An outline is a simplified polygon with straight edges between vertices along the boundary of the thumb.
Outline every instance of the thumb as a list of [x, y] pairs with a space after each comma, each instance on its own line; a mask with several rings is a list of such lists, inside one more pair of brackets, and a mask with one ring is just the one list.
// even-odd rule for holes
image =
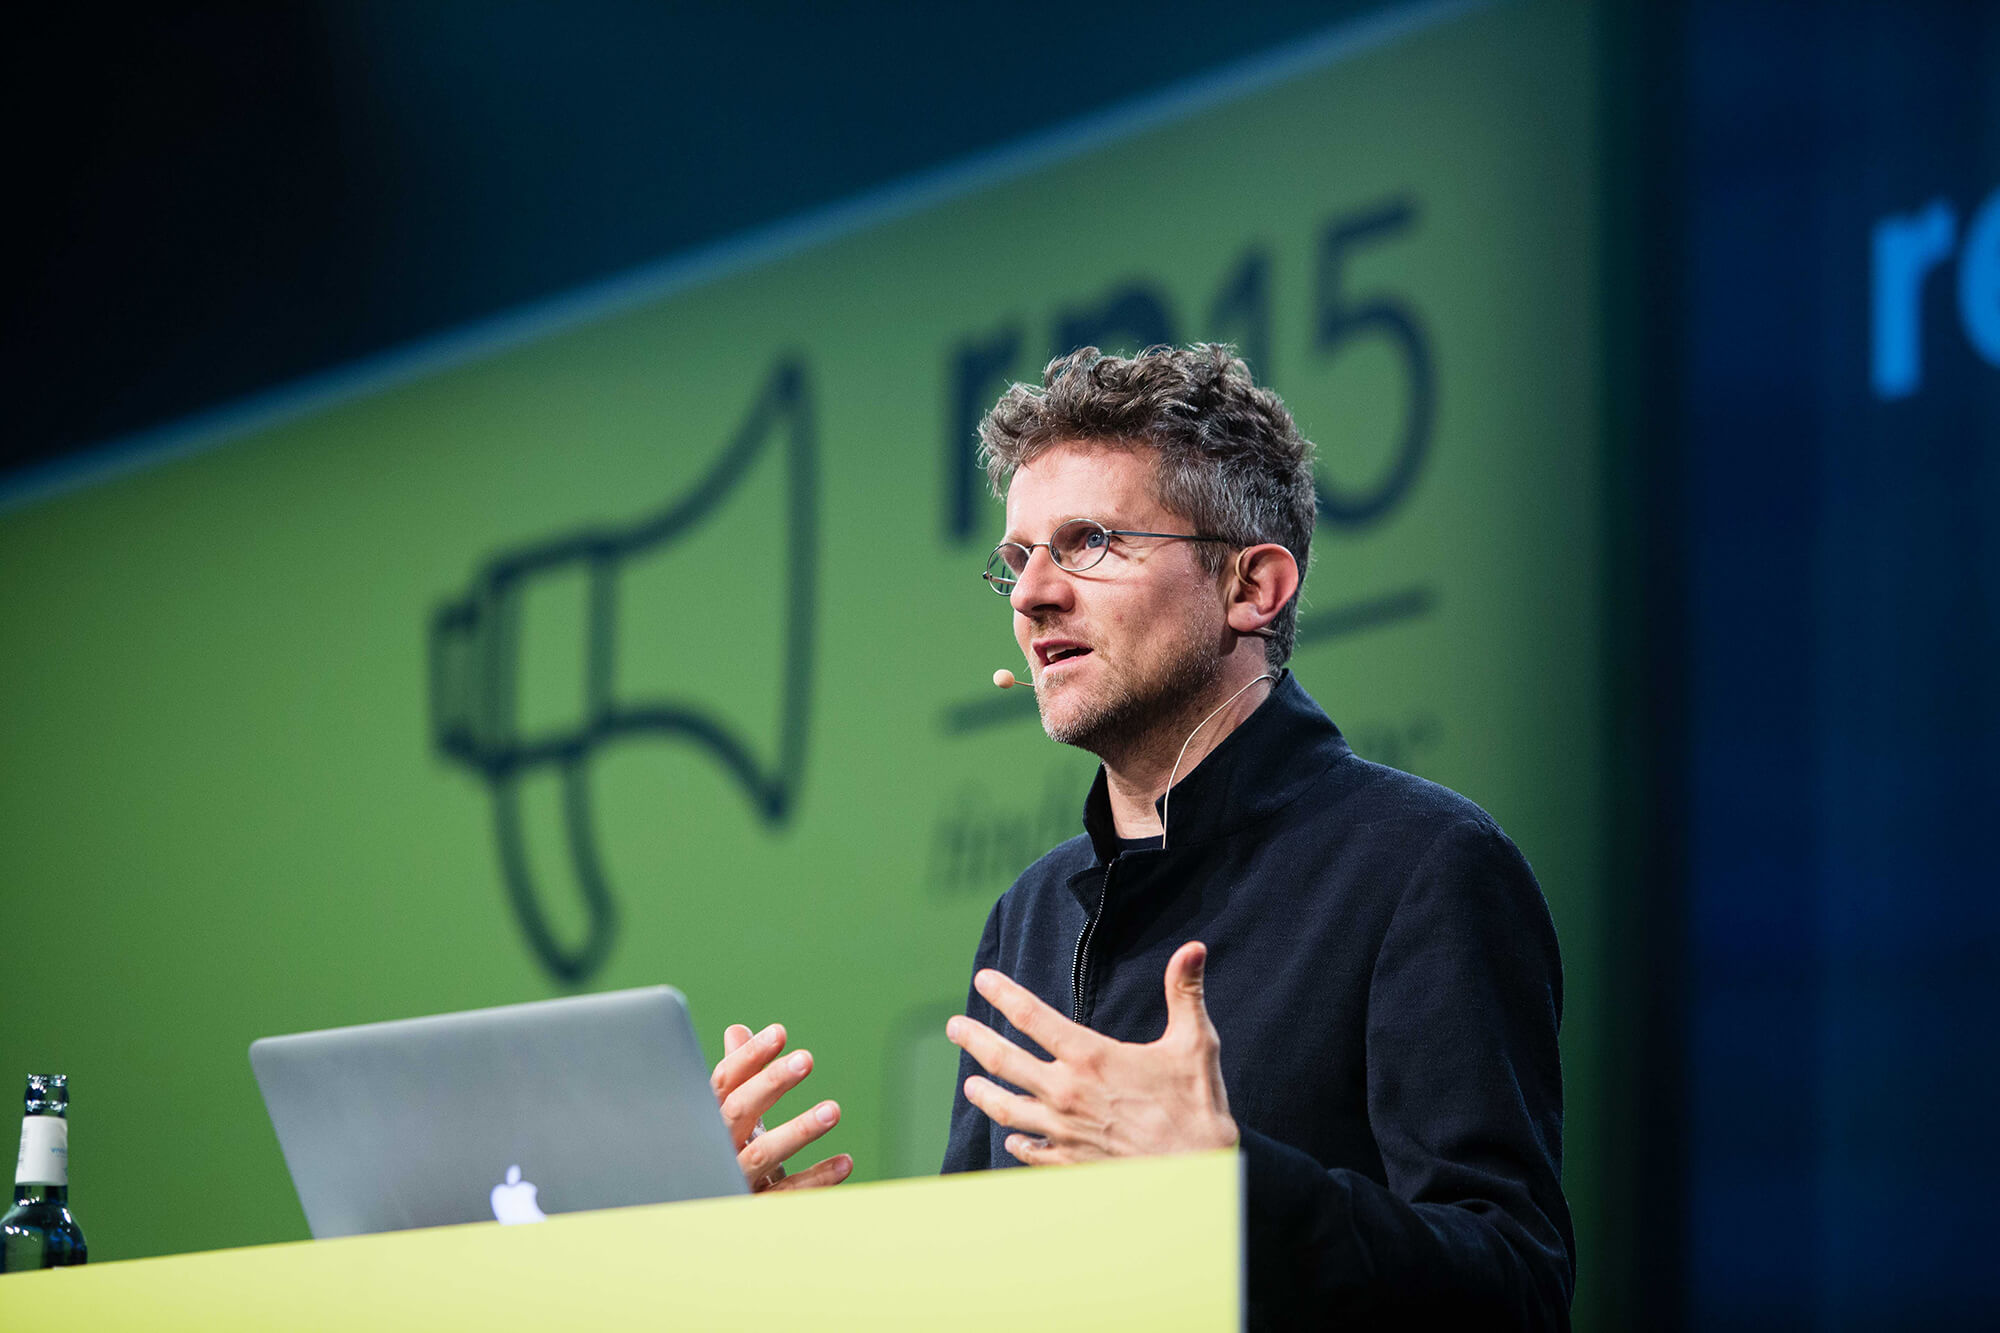
[[1199, 1032], [1207, 1023], [1204, 982], [1207, 953], [1206, 945], [1199, 941], [1190, 941], [1179, 948], [1170, 959], [1165, 972], [1166, 1001], [1169, 1019], [1168, 1028], [1169, 1033], [1184, 1028]]

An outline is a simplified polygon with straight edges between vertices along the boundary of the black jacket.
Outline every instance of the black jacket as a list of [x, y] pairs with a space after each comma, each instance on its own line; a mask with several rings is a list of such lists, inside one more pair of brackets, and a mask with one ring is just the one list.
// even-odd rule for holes
[[[1575, 1245], [1561, 1184], [1560, 958], [1547, 906], [1523, 857], [1483, 810], [1447, 789], [1355, 756], [1332, 723], [1287, 671], [1266, 701], [1171, 791], [1166, 849], [1120, 852], [1101, 770], [1083, 812], [1085, 831], [1034, 863], [992, 909], [974, 963], [1009, 975], [1055, 1007], [1124, 1042], [1154, 1041], [1165, 1029], [1164, 969], [1173, 950], [1193, 938], [1210, 946], [1204, 988], [1245, 1160], [1249, 1323], [1254, 1327], [1303, 1327], [1325, 1320], [1398, 1327], [1449, 1320], [1471, 1328], [1567, 1328]], [[980, 1070], [964, 1055], [944, 1171], [1014, 1166], [997, 1127], [963, 1098], [963, 1078]], [[966, 1011], [1036, 1054], [1044, 1053], [972, 993]], [[1102, 903], [1086, 949], [1077, 946]]]

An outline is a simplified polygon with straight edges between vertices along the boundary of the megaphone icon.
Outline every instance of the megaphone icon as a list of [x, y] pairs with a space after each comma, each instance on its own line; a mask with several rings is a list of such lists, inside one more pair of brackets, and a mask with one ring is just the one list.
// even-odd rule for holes
[[[437, 608], [430, 624], [430, 698], [434, 742], [441, 753], [477, 772], [491, 790], [500, 867], [510, 903], [535, 956], [559, 981], [580, 984], [602, 967], [617, 932], [618, 910], [598, 852], [591, 811], [590, 759], [602, 744], [629, 736], [681, 737], [705, 751], [736, 783], [767, 824], [782, 824], [795, 809], [803, 773], [815, 628], [815, 581], [818, 547], [816, 449], [809, 388], [802, 363], [788, 358], [776, 366], [742, 425], [706, 473], [681, 497], [627, 527], [584, 527], [495, 554], [476, 573], [466, 594]], [[672, 697], [624, 699], [615, 679], [621, 585], [632, 576], [634, 558], [702, 533], [760, 460], [780, 448], [784, 491], [782, 616], [775, 744], [763, 747], [769, 761], [719, 712], [698, 702], [705, 680], [674, 681]], [[581, 580], [586, 624], [580, 700], [562, 725], [522, 734], [519, 672], [525, 599], [534, 587]], [[523, 819], [524, 783], [530, 776], [552, 772], [559, 776], [560, 814], [585, 923], [580, 942], [559, 940], [531, 872]], [[740, 686], [740, 661], [716, 658], [714, 667]]]

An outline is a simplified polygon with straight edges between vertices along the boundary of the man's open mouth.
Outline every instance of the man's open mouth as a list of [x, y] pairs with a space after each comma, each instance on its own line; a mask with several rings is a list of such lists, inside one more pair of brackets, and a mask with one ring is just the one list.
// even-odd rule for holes
[[1089, 654], [1092, 650], [1086, 646], [1074, 643], [1057, 642], [1038, 647], [1038, 652], [1044, 668]]

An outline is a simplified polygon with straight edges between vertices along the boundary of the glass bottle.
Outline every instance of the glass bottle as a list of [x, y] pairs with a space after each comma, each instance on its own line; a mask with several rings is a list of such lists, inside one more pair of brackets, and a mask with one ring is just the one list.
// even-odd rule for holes
[[85, 1239], [67, 1205], [67, 1079], [65, 1075], [30, 1075], [27, 1080], [24, 1117], [12, 1207], [0, 1219], [0, 1273], [84, 1264], [88, 1255]]

